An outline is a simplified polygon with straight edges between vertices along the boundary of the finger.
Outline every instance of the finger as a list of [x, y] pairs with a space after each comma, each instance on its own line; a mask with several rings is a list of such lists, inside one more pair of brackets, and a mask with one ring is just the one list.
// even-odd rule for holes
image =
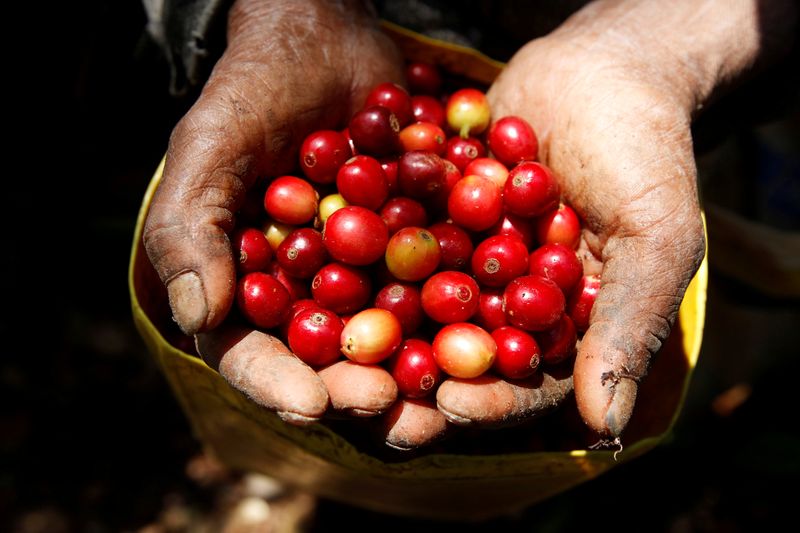
[[302, 425], [317, 421], [323, 416], [330, 402], [323, 382], [314, 371], [290, 352], [287, 347], [276, 338], [260, 332], [236, 326], [224, 325], [211, 332], [198, 334], [196, 338], [198, 351], [206, 363], [220, 373], [231, 386], [243, 393], [254, 402], [277, 413], [283, 420], [293, 424]]
[[243, 203], [247, 191], [261, 174], [277, 175], [288, 172], [295, 159], [291, 151], [302, 141], [301, 125], [290, 123], [309, 102], [298, 99], [287, 101], [282, 93], [266, 102], [264, 95], [253, 96], [246, 90], [236, 95], [237, 88], [250, 80], [247, 74], [238, 72], [239, 66], [223, 63], [220, 72], [208, 85], [200, 100], [175, 128], [170, 141], [163, 178], [152, 201], [144, 229], [144, 243], [150, 259], [166, 286], [173, 315], [180, 328], [187, 334], [210, 330], [220, 324], [232, 305], [235, 286], [236, 272], [228, 236], [235, 226], [235, 214]]
[[216, 327], [228, 313], [233, 301], [236, 274], [228, 236], [235, 224], [235, 214], [243, 202], [245, 193], [255, 180], [258, 155], [257, 140], [267, 134], [253, 117], [245, 117], [231, 109], [231, 103], [218, 84], [212, 87], [175, 128], [170, 140], [163, 177], [151, 204], [143, 233], [144, 243], [150, 259], [167, 288], [173, 316], [181, 329], [189, 335]]
[[392, 405], [382, 419], [381, 428], [387, 445], [397, 450], [406, 451], [429, 445], [445, 437], [449, 428], [446, 418], [433, 401], [425, 399], [400, 399]]
[[497, 427], [511, 425], [527, 420], [548, 412], [560, 405], [572, 393], [572, 382], [571, 369], [566, 365], [560, 365], [525, 380], [508, 381], [488, 374], [470, 380], [453, 378], [444, 382], [438, 389], [436, 399], [438, 408], [449, 422], [462, 426]]
[[[349, 8], [322, 3], [302, 14], [297, 6], [256, 3], [237, 5], [231, 10], [227, 48], [195, 105], [177, 125], [170, 139], [163, 178], [152, 201], [143, 234], [145, 248], [162, 281], [167, 286], [171, 308], [178, 326], [189, 335], [219, 326], [233, 303], [235, 270], [228, 237], [235, 224], [235, 214], [243, 202], [245, 193], [259, 176], [275, 176], [289, 172], [296, 164], [296, 149], [311, 130], [341, 127], [351, 112], [363, 103], [367, 88], [380, 81], [398, 80], [402, 64], [387, 37], [378, 33], [373, 20], [356, 8], [356, 17]], [[307, 31], [311, 26], [328, 28], [321, 34]], [[297, 69], [298, 64], [315, 65], [310, 69]], [[358, 57], [358, 67], [350, 56]]]
[[655, 235], [611, 237], [603, 248], [604, 265], [601, 277], [601, 287], [590, 318], [590, 326], [579, 347], [574, 373], [576, 399], [580, 412], [589, 427], [604, 437], [617, 438], [623, 432], [631, 416], [638, 392], [638, 384], [645, 377], [652, 356], [657, 353], [669, 333], [678, 311], [686, 288], [702, 260], [704, 245], [701, 222], [697, 213], [697, 220], [683, 219], [680, 228], [661, 227]]
[[396, 401], [398, 394], [398, 389], [395, 381], [387, 371], [378, 365], [358, 364], [345, 359], [319, 370], [318, 374], [324, 383], [330, 396], [331, 406], [335, 413], [358, 417], [369, 417], [378, 415], [384, 412]]

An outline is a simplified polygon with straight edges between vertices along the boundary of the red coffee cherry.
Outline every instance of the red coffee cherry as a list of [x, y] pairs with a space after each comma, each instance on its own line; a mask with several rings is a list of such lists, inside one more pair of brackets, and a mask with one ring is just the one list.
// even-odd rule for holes
[[490, 236], [479, 244], [472, 255], [471, 266], [473, 274], [481, 284], [492, 287], [505, 287], [511, 280], [528, 273], [528, 250], [519, 238], [505, 235]]
[[505, 308], [506, 314], [510, 324], [528, 331], [541, 331], [553, 327], [564, 313], [565, 305], [565, 297], [560, 288], [552, 281], [544, 277], [528, 275], [517, 278], [509, 283], [504, 292]]
[[532, 376], [538, 368], [541, 360], [541, 350], [534, 337], [522, 330], [511, 326], [505, 326], [492, 331], [491, 335], [497, 344], [497, 353], [492, 369], [502, 376], [511, 379], [522, 379]]
[[243, 274], [259, 271], [263, 271], [268, 266], [272, 256], [272, 249], [263, 232], [255, 228], [241, 228], [235, 231], [231, 239], [231, 244], [234, 258], [238, 258], [237, 265], [237, 270]]
[[422, 306], [425, 313], [435, 321], [446, 324], [466, 321], [470, 319], [477, 309], [479, 302], [480, 291], [476, 282], [469, 276], [461, 272], [451, 271], [444, 271], [433, 275], [424, 283], [421, 294]]
[[454, 377], [467, 379], [477, 377], [491, 368], [497, 353], [497, 344], [490, 334], [478, 326], [470, 323], [459, 322], [445, 326], [435, 335], [432, 345], [433, 354], [437, 364], [444, 372]]
[[524, 217], [532, 217], [541, 215], [558, 206], [560, 191], [558, 184], [548, 168], [538, 163], [528, 161], [519, 164], [510, 171], [504, 186], [503, 196], [506, 210], [513, 214]]
[[531, 125], [523, 118], [516, 116], [506, 116], [496, 121], [489, 129], [487, 135], [487, 144], [494, 157], [510, 168], [523, 161], [533, 161], [537, 158], [538, 150], [538, 139]]
[[384, 170], [380, 162], [372, 157], [364, 155], [357, 155], [348, 160], [339, 168], [336, 178], [336, 185], [338, 191], [348, 204], [365, 207], [373, 211], [377, 211], [389, 196], [389, 184]]
[[266, 191], [264, 199], [264, 207], [269, 216], [282, 223], [293, 225], [302, 225], [312, 220], [317, 213], [318, 201], [318, 194], [310, 183], [300, 178], [292, 176], [281, 176], [272, 181]]
[[316, 183], [324, 184], [331, 183], [335, 180], [339, 167], [353, 155], [348, 139], [340, 132], [329, 130], [319, 130], [308, 135], [301, 146], [299, 158], [301, 168], [308, 179]]
[[288, 312], [292, 301], [288, 291], [277, 279], [263, 272], [252, 272], [240, 278], [237, 284], [236, 300], [239, 310], [246, 319], [258, 328], [267, 329], [274, 328], [282, 323]]
[[393, 282], [384, 286], [377, 294], [375, 298], [374, 307], [390, 310], [400, 321], [404, 336], [408, 336], [417, 331], [425, 317], [421, 302], [421, 292], [417, 286], [406, 283]]
[[328, 218], [323, 231], [323, 242], [330, 255], [336, 260], [347, 264], [361, 266], [370, 264], [383, 257], [389, 238], [387, 227], [379, 215], [369, 209], [359, 206], [347, 206], [337, 210]]
[[342, 356], [340, 349], [340, 337], [344, 326], [342, 320], [333, 312], [320, 308], [312, 308], [300, 311], [289, 322], [287, 333], [287, 340], [289, 347], [296, 356], [309, 365], [315, 367], [323, 366], [334, 362]]
[[442, 380], [442, 373], [435, 360], [431, 344], [419, 339], [406, 339], [400, 346], [389, 362], [389, 368], [390, 372], [397, 383], [400, 394], [409, 398], [420, 398], [430, 395]]

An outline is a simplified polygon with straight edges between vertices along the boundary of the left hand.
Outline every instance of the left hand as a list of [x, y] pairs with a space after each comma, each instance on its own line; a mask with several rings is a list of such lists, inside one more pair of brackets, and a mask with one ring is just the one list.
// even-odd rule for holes
[[[531, 42], [518, 52], [488, 92], [494, 118], [514, 114], [528, 119], [540, 137], [540, 160], [558, 176], [564, 197], [584, 221], [582, 249], [585, 268], [590, 273], [600, 273], [602, 283], [589, 326], [579, 346], [573, 373], [575, 398], [584, 422], [603, 439], [618, 440], [632, 415], [640, 381], [645, 377], [650, 362], [670, 332], [688, 284], [703, 258], [705, 247], [703, 226], [698, 201], [691, 127], [693, 113], [720, 80], [708, 77], [710, 62], [687, 63], [669, 47], [653, 40], [652, 35], [669, 36], [660, 25], [675, 21], [680, 15], [660, 16], [656, 3], [633, 5], [602, 1], [590, 4], [553, 34]], [[443, 384], [436, 398], [440, 409], [450, 421], [458, 424], [497, 425], [520, 422], [563, 400], [568, 392], [568, 382], [546, 381], [540, 386], [526, 386], [488, 377], [480, 387], [453, 379]], [[708, 62], [719, 61], [720, 48], [701, 50]], [[686, 24], [685, 34], [701, 30]], [[686, 3], [684, 15], [693, 12]]]
[[586, 424], [604, 440], [619, 442], [633, 411], [639, 384], [674, 324], [685, 290], [704, 257], [705, 239], [698, 199], [691, 127], [694, 116], [718, 94], [787, 53], [798, 23], [797, 3], [790, 0], [678, 0], [671, 2], [622, 2], [618, 0], [595, 0], [579, 11], [552, 33], [525, 46], [512, 59], [488, 92], [494, 118], [515, 114], [527, 118], [540, 138], [540, 159], [557, 174], [565, 198], [581, 216], [585, 225], [580, 249], [587, 273], [600, 273], [602, 281], [588, 329], [580, 343], [571, 379], [551, 376], [516, 383], [487, 376], [471, 382], [453, 379], [442, 384], [437, 394], [438, 408], [453, 424], [491, 426], [515, 424], [535, 417], [567, 399], [573, 380], [577, 406]]

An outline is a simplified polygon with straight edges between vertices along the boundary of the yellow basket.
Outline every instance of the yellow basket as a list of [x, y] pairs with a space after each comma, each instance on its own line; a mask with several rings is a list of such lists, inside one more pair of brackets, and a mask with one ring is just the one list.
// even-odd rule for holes
[[[136, 226], [129, 272], [129, 286], [135, 323], [189, 419], [195, 436], [221, 461], [232, 468], [262, 472], [294, 486], [328, 498], [377, 511], [444, 519], [476, 520], [518, 510], [571, 488], [651, 449], [668, 435], [679, 413], [700, 348], [704, 321], [708, 266], [705, 260], [688, 288], [672, 336], [668, 339], [640, 390], [636, 409], [625, 436], [625, 448], [615, 459], [613, 450], [540, 451], [495, 455], [459, 455], [448, 453], [432, 453], [404, 461], [388, 462], [360, 450], [341, 435], [321, 423], [302, 428], [288, 425], [232, 388], [218, 373], [166, 340], [171, 323], [166, 294], [142, 247], [142, 229], [152, 196], [160, 180], [163, 160], [146, 191]], [[472, 50], [435, 41], [387, 24], [385, 28], [410, 59], [432, 61], [455, 73], [489, 84], [503, 66]]]

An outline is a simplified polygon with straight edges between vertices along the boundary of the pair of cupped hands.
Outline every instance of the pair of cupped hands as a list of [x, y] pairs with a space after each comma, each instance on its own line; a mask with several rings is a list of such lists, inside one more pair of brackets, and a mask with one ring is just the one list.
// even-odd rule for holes
[[342, 128], [374, 85], [387, 81], [403, 84], [403, 58], [361, 3], [313, 1], [293, 2], [237, 1], [229, 13], [228, 45], [194, 106], [177, 125], [170, 139], [163, 179], [151, 204], [144, 232], [145, 249], [168, 291], [173, 316], [184, 333], [195, 335], [199, 354], [236, 388], [292, 424], [316, 422], [333, 409], [359, 417], [377, 416], [388, 445], [398, 448], [418, 448], [447, 433], [449, 424], [496, 427], [525, 421], [551, 409], [573, 392], [583, 421], [602, 439], [615, 439], [625, 430], [650, 361], [670, 332], [687, 285], [701, 262], [705, 246], [696, 188], [696, 172], [689, 124], [698, 96], [691, 83], [666, 58], [639, 48], [618, 31], [607, 31], [598, 20], [614, 21], [619, 7], [596, 4], [583, 9], [554, 32], [521, 48], [487, 92], [494, 118], [514, 114], [529, 120], [540, 139], [540, 160], [556, 173], [566, 201], [577, 210], [585, 225], [580, 249], [586, 272], [602, 274], [602, 286], [571, 372], [562, 375], [546, 371], [532, 382], [512, 382], [489, 376], [468, 382], [452, 378], [441, 385], [434, 405], [398, 399], [387, 422], [385, 413], [395, 400], [391, 387], [357, 365], [342, 362], [318, 374], [296, 358], [276, 338], [226, 319], [234, 301], [236, 270], [229, 238], [248, 190], [261, 178], [286, 174], [295, 166], [299, 145], [312, 130]]

